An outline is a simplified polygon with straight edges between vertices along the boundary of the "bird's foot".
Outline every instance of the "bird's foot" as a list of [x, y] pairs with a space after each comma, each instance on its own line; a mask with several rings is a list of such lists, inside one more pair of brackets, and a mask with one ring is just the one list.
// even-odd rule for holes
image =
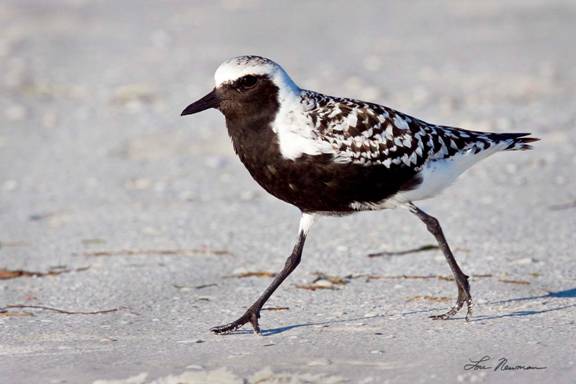
[[472, 299], [469, 292], [461, 291], [458, 296], [458, 299], [455, 306], [454, 306], [447, 312], [443, 314], [439, 315], [434, 315], [430, 316], [431, 319], [436, 320], [447, 320], [451, 318], [458, 313], [465, 303], [466, 304], [467, 310], [465, 319], [468, 323], [472, 315]]
[[209, 329], [216, 334], [228, 334], [238, 329], [247, 323], [251, 323], [253, 327], [255, 334], [261, 335], [258, 320], [260, 316], [260, 310], [250, 308], [240, 318], [228, 324], [214, 327]]

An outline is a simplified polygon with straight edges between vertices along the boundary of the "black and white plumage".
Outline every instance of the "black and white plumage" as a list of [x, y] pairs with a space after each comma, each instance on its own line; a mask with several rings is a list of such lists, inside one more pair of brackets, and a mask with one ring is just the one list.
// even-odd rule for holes
[[430, 124], [382, 105], [345, 98], [333, 97], [299, 88], [279, 65], [268, 59], [257, 56], [240, 56], [224, 62], [215, 73], [216, 86], [213, 91], [184, 110], [183, 115], [196, 113], [209, 108], [217, 108], [225, 115], [227, 128], [237, 154], [255, 180], [271, 194], [299, 208], [302, 212], [298, 241], [285, 267], [270, 286], [242, 317], [232, 323], [212, 329], [218, 333], [226, 333], [250, 321], [257, 333], [260, 309], [273, 292], [299, 263], [305, 238], [315, 216], [322, 214], [342, 215], [358, 211], [402, 207], [407, 208], [423, 221], [438, 241], [454, 274], [458, 288], [458, 303], [446, 314], [434, 318], [450, 318], [466, 303], [470, 315], [471, 297], [466, 275], [461, 271], [453, 257], [437, 220], [417, 208], [413, 203], [437, 195], [473, 164], [494, 153], [506, 150], [527, 150], [535, 139], [524, 133], [486, 133]]

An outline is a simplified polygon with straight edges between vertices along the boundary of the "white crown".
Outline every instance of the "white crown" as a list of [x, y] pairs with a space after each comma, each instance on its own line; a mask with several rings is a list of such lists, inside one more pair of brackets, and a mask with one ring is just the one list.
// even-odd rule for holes
[[223, 84], [232, 82], [246, 75], [266, 75], [281, 89], [289, 88], [295, 90], [300, 90], [298, 86], [294, 83], [282, 67], [271, 60], [258, 56], [238, 56], [225, 61], [219, 66], [214, 75], [216, 88]]

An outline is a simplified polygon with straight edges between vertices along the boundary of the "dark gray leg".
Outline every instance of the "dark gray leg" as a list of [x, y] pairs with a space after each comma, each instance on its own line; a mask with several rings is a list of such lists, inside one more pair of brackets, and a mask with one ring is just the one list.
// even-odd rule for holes
[[435, 237], [451, 269], [458, 288], [458, 298], [455, 306], [450, 309], [446, 314], [431, 316], [432, 319], [440, 319], [445, 320], [454, 316], [462, 307], [466, 303], [467, 308], [466, 321], [468, 321], [472, 314], [472, 299], [470, 293], [470, 289], [468, 281], [468, 276], [462, 272], [455, 259], [444, 236], [442, 229], [437, 219], [429, 215], [414, 205], [410, 203], [408, 207], [418, 218], [426, 224], [427, 228]]
[[310, 214], [303, 213], [300, 222], [300, 227], [297, 242], [291, 254], [286, 261], [284, 267], [262, 294], [248, 309], [240, 318], [231, 323], [224, 325], [211, 328], [211, 331], [217, 334], [224, 334], [229, 333], [239, 328], [250, 321], [254, 329], [255, 333], [259, 334], [260, 332], [258, 321], [262, 307], [274, 292], [298, 265], [300, 263], [303, 248], [308, 230], [312, 224], [314, 216]]

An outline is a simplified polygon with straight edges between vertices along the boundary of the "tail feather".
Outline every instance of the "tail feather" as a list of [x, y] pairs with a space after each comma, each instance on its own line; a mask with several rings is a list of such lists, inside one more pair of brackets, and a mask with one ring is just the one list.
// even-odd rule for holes
[[535, 142], [541, 139], [534, 137], [525, 137], [530, 135], [530, 133], [495, 133], [491, 135], [491, 139], [497, 142], [501, 142], [509, 144], [502, 150], [529, 150], [534, 148], [529, 143]]

